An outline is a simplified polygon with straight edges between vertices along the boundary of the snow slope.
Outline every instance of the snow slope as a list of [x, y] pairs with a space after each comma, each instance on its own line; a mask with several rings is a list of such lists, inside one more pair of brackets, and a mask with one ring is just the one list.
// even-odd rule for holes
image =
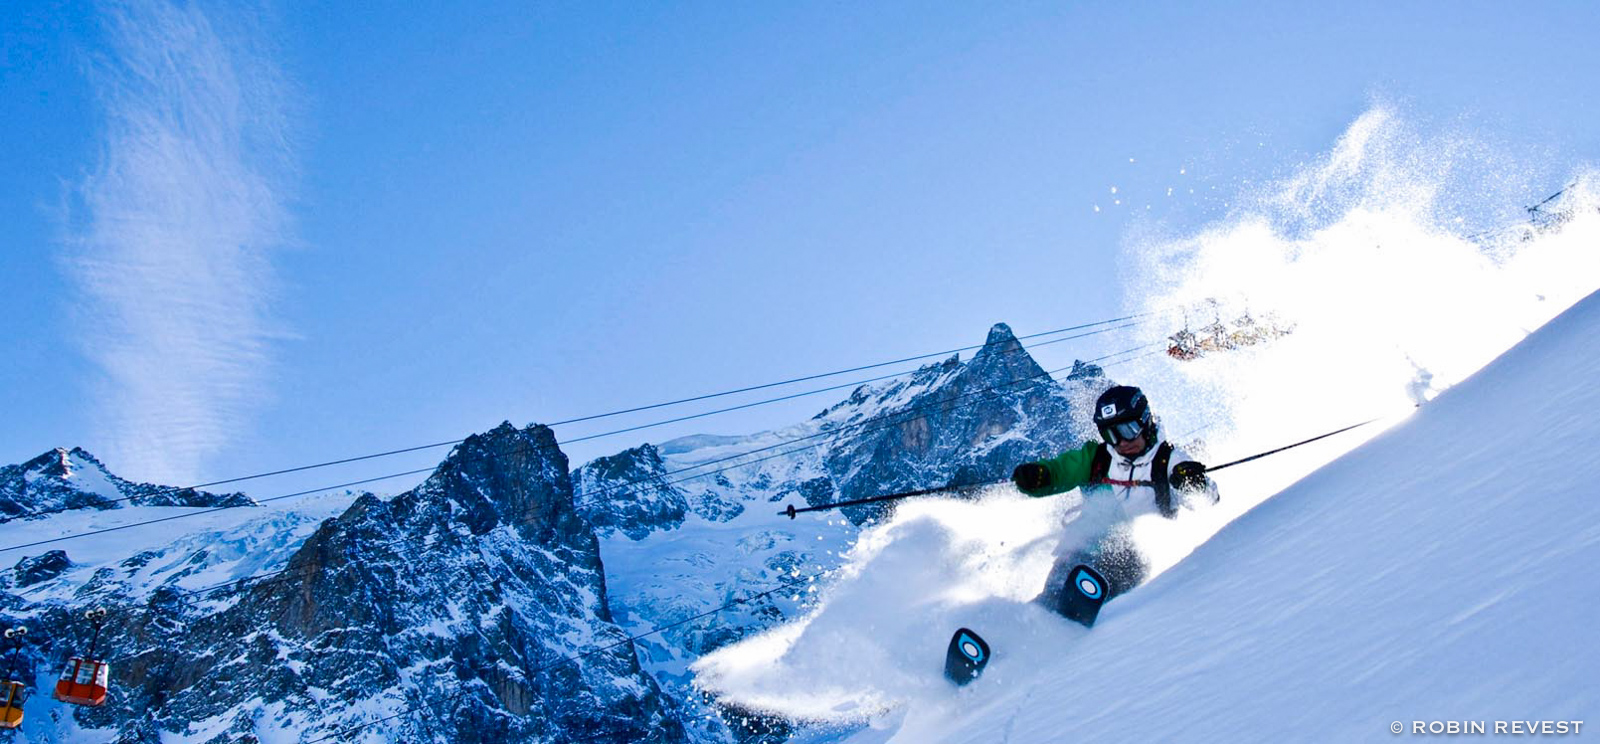
[[[856, 721], [854, 729], [821, 729], [812, 738], [856, 742], [942, 742], [1391, 740], [1412, 737], [1413, 722], [1484, 722], [1593, 720], [1600, 727], [1600, 645], [1593, 640], [1594, 609], [1600, 606], [1600, 498], [1600, 418], [1600, 351], [1590, 341], [1600, 330], [1600, 295], [1590, 295], [1485, 368], [1420, 408], [1413, 416], [1249, 511], [1151, 583], [1107, 605], [1096, 628], [1086, 632], [1027, 603], [1026, 577], [1043, 578], [1040, 540], [1051, 540], [1034, 519], [983, 521], [984, 511], [1058, 518], [1072, 509], [1000, 496], [982, 505], [927, 503], [864, 536], [848, 568], [805, 619], [707, 656], [694, 667], [703, 686], [730, 700], [803, 719]], [[957, 621], [989, 637], [996, 653], [985, 678], [961, 691], [939, 681], [944, 646]]]

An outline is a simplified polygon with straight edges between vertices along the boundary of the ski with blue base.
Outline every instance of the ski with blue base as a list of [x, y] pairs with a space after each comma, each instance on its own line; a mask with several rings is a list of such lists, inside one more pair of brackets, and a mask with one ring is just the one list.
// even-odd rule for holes
[[[1069, 572], [1066, 585], [1061, 588], [1056, 612], [1091, 629], [1108, 594], [1109, 585], [1101, 573], [1086, 565], [1078, 564]], [[959, 628], [952, 637], [947, 649], [945, 675], [952, 683], [962, 687], [978, 678], [988, 663], [992, 653], [990, 646], [983, 638], [969, 628]]]
[[1069, 572], [1066, 584], [1059, 593], [1058, 613], [1087, 627], [1093, 627], [1101, 607], [1107, 598], [1109, 585], [1104, 577], [1096, 570], [1086, 565], [1078, 564]]
[[966, 628], [960, 628], [953, 636], [948, 647], [945, 668], [945, 675], [950, 681], [959, 686], [965, 685], [979, 677], [988, 662], [991, 654], [989, 644], [975, 632]]

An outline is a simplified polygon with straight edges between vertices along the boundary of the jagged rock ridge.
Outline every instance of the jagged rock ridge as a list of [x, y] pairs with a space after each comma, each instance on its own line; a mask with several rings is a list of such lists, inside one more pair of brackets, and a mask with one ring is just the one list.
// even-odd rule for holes
[[7, 519], [81, 509], [112, 509], [126, 505], [147, 506], [233, 507], [255, 505], [242, 493], [216, 494], [189, 488], [178, 488], [130, 482], [113, 475], [96, 457], [81, 448], [57, 448], [24, 463], [0, 468], [0, 516]]
[[[245, 736], [310, 740], [367, 723], [384, 740], [478, 742], [561, 740], [684, 742], [684, 729], [610, 616], [601, 558], [592, 529], [574, 510], [568, 465], [547, 427], [516, 429], [508, 424], [467, 440], [418, 488], [386, 501], [367, 494], [307, 538], [280, 575], [227, 598], [193, 598], [167, 588], [146, 597], [125, 596], [109, 581], [81, 598], [114, 607], [105, 642], [118, 659], [112, 678], [119, 692], [106, 707], [73, 711], [80, 726], [115, 729], [125, 741], [157, 741], [165, 731], [219, 744]], [[40, 625], [81, 635], [64, 605], [32, 612]], [[73, 645], [56, 635], [43, 638], [39, 649], [61, 655]]]

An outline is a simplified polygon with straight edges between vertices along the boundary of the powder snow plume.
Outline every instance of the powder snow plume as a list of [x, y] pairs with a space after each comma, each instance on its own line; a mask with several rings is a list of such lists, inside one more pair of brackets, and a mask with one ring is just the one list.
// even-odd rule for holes
[[1586, 171], [1539, 186], [1530, 168], [1463, 133], [1425, 136], [1392, 109], [1379, 106], [1358, 117], [1324, 156], [1286, 178], [1239, 197], [1232, 215], [1188, 237], [1130, 239], [1126, 247], [1139, 269], [1128, 293], [1130, 309], [1165, 312], [1169, 321], [1140, 341], [1166, 342], [1164, 335], [1186, 327], [1197, 333], [1214, 324], [1236, 329], [1243, 318], [1292, 332], [1266, 342], [1179, 362], [1162, 354], [1117, 368], [1118, 378], [1146, 388], [1170, 435], [1217, 465], [1380, 416], [1374, 425], [1216, 474], [1227, 500], [1212, 526], [1152, 524], [1143, 542], [1154, 545], [1158, 570], [1178, 560], [1217, 527], [1328, 461], [1352, 449], [1477, 370], [1600, 285], [1600, 175]]
[[923, 498], [902, 503], [889, 521], [864, 531], [838, 571], [818, 582], [817, 601], [804, 618], [708, 654], [693, 665], [697, 686], [743, 708], [808, 722], [859, 723], [893, 713], [911, 701], [938, 704], [949, 697], [949, 686], [937, 668], [952, 629], [963, 626], [985, 628], [984, 635], [993, 643], [1016, 647], [1059, 645], [1077, 632], [1033, 601], [1056, 553], [1075, 536], [1061, 525], [1074, 521], [1081, 503], [1077, 498], [1030, 499], [1003, 485], [976, 502]]
[[279, 334], [270, 314], [274, 280], [267, 250], [284, 243], [286, 228], [279, 174], [288, 169], [283, 84], [249, 19], [193, 4], [146, 0], [98, 6], [108, 46], [89, 73], [106, 117], [102, 161], [81, 186], [82, 214], [65, 264], [83, 294], [78, 309], [79, 342], [100, 373], [94, 396], [95, 415], [108, 442], [95, 446], [137, 479], [173, 483], [196, 482], [205, 459], [229, 443], [265, 394], [270, 341]]

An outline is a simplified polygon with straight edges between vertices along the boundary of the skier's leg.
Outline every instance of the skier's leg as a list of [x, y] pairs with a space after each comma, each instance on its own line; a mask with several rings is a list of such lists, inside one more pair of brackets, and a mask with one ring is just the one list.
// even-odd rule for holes
[[1108, 584], [1106, 602], [1132, 589], [1142, 582], [1148, 576], [1148, 565], [1127, 535], [1121, 531], [1114, 531], [1098, 544], [1094, 563], [1090, 564], [1104, 576]]
[[1124, 531], [1114, 530], [1097, 541], [1091, 546], [1056, 558], [1042, 592], [1035, 600], [1047, 607], [1055, 607], [1060, 600], [1060, 593], [1070, 577], [1071, 568], [1081, 564], [1090, 566], [1104, 576], [1108, 584], [1106, 601], [1130, 590], [1142, 582], [1148, 576], [1148, 566]]
[[1069, 554], [1056, 557], [1042, 590], [1034, 601], [1053, 610], [1060, 604], [1061, 594], [1069, 579], [1071, 570], [1079, 564], [1093, 565], [1095, 554], [1089, 550], [1080, 550]]

